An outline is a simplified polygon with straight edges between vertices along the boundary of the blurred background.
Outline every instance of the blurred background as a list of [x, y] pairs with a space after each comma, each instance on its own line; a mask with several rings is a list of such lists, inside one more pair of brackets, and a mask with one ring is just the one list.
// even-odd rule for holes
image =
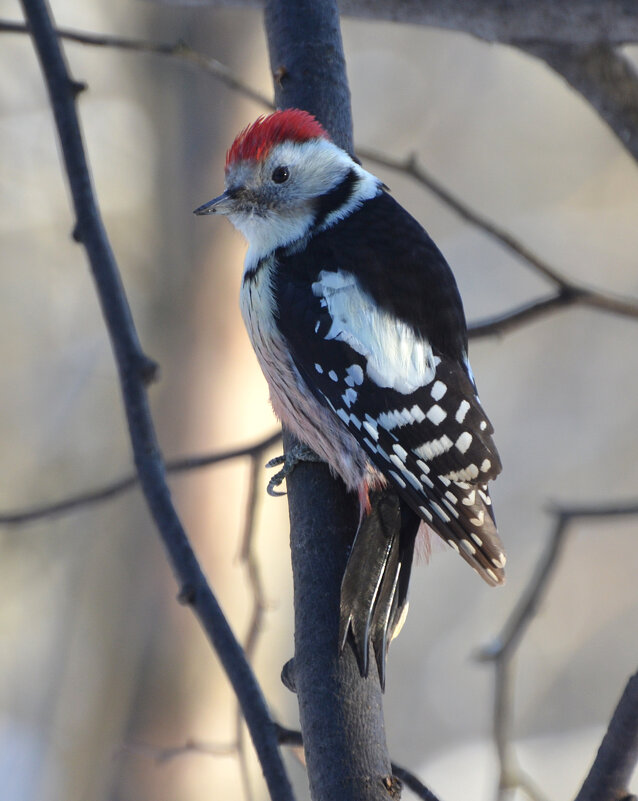
[[[191, 612], [175, 602], [177, 588], [140, 494], [136, 490], [109, 502], [26, 526], [0, 528], [0, 798], [4, 801], [225, 801], [268, 797], [246, 736], [247, 777], [235, 753], [237, 710], [226, 677]], [[392, 759], [412, 769], [444, 799], [492, 800], [497, 767], [491, 732], [493, 669], [475, 660], [476, 651], [499, 632], [549, 539], [548, 503], [613, 501], [636, 496], [638, 357], [636, 321], [575, 307], [504, 336], [474, 342], [470, 351], [483, 402], [495, 426], [505, 471], [493, 487], [494, 502], [509, 557], [507, 587], [487, 589], [451, 551], [440, 549], [414, 573], [409, 620], [391, 650], [385, 704]], [[264, 110], [194, 66], [167, 57], [64, 44], [74, 78], [89, 83], [78, 105], [97, 193], [144, 347], [161, 364], [161, 381], [150, 392], [161, 443], [166, 457], [205, 453], [252, 442], [276, 430], [265, 387], [242, 326], [237, 301], [245, 245], [224, 220], [194, 218], [192, 210], [221, 191], [225, 150], [236, 133]], [[343, 20], [357, 143], [400, 158], [415, 152], [428, 169], [466, 202], [510, 231], [569, 278], [638, 297], [638, 168], [594, 113], [542, 64], [507, 47], [491, 46], [459, 34], [399, 25]], [[0, 511], [23, 509], [101, 485], [130, 471], [132, 464], [114, 364], [84, 253], [71, 239], [73, 219], [42, 76], [27, 36], [2, 34], [0, 52], [0, 336], [3, 376], [0, 395]], [[575, 524], [554, 582], [517, 655], [513, 707], [514, 739], [520, 762], [550, 801], [575, 796], [626, 680], [638, 664], [638, 593], [635, 518]], [[188, 44], [228, 65], [252, 86], [271, 96], [270, 73], [260, 13], [247, 10], [166, 7], [124, 0], [52, 0], [59, 26]], [[255, 601], [246, 566], [239, 557], [249, 483], [249, 463], [242, 459], [170, 480], [177, 506], [213, 587], [238, 637], [246, 638]], [[478, 230], [464, 223], [405, 176], [369, 165], [428, 229], [454, 268], [470, 322], [500, 313], [551, 288]], [[265, 615], [252, 662], [274, 714], [283, 725], [298, 726], [295, 699], [279, 681], [281, 667], [294, 653], [286, 502], [265, 496], [266, 472], [261, 472], [254, 547], [264, 587]], [[300, 800], [308, 797], [303, 766], [290, 753], [285, 756]], [[166, 753], [194, 741], [220, 753]], [[0, 0], [0, 18], [20, 19], [18, 3]]]

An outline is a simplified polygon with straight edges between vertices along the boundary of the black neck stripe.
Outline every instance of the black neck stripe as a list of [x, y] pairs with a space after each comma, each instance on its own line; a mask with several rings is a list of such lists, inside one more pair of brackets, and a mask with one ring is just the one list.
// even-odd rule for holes
[[350, 200], [357, 185], [359, 183], [359, 179], [354, 169], [350, 169], [341, 182], [325, 194], [316, 199], [315, 212], [314, 227], [317, 228], [321, 226], [329, 215], [342, 207]]

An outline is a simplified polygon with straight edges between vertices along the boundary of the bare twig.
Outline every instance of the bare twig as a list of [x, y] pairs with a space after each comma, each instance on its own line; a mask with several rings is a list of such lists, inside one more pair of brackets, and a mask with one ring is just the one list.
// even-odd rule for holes
[[493, 733], [500, 765], [498, 798], [504, 798], [505, 793], [515, 787], [522, 787], [534, 801], [542, 801], [540, 793], [520, 769], [511, 745], [513, 674], [512, 662], [515, 652], [545, 595], [558, 566], [572, 524], [579, 519], [606, 519], [614, 517], [638, 515], [638, 501], [631, 501], [626, 503], [604, 504], [581, 506], [560, 506], [553, 510], [555, 521], [548, 545], [522, 595], [498, 636], [477, 655], [480, 660], [494, 662], [495, 674], [495, 688], [493, 718]]
[[120, 748], [120, 752], [130, 752], [138, 755], [150, 757], [159, 764], [163, 764], [185, 755], [194, 754], [220, 757], [218, 756], [236, 756], [237, 750], [237, 743], [219, 744], [213, 744], [192, 740], [188, 740], [184, 745], [162, 748], [156, 747], [143, 743], [127, 743]]
[[[45, 504], [20, 510], [0, 512], [0, 525], [9, 526], [18, 526], [32, 523], [44, 518], [57, 516], [77, 511], [87, 506], [110, 500], [138, 486], [139, 478], [138, 473], [131, 473], [94, 490], [82, 492], [51, 504]], [[281, 439], [281, 432], [279, 431], [251, 445], [216, 453], [170, 460], [165, 463], [166, 474], [172, 475], [212, 466], [222, 462], [248, 456], [261, 458], [262, 454]]]
[[485, 320], [468, 325], [468, 335], [470, 339], [477, 339], [497, 335], [503, 335], [527, 324], [547, 316], [555, 311], [576, 304], [581, 296], [575, 292], [559, 290], [554, 295], [525, 304], [509, 312], [495, 316]]
[[293, 795], [279, 752], [272, 721], [259, 686], [207, 582], [173, 505], [165, 477], [165, 470], [149, 409], [146, 385], [154, 376], [154, 366], [142, 351], [114, 258], [94, 196], [74, 102], [79, 86], [71, 80], [44, 0], [21, 0], [50, 96], [77, 219], [74, 237], [85, 246], [115, 355], [133, 451], [142, 489], [181, 588], [180, 599], [192, 606], [215, 648], [241, 704], [264, 774], [272, 799], [292, 801]]
[[[203, 69], [219, 80], [231, 89], [237, 91], [246, 97], [267, 108], [274, 108], [272, 100], [241, 79], [234, 71], [224, 64], [193, 49], [183, 42], [170, 43], [124, 37], [118, 35], [98, 34], [66, 28], [56, 28], [56, 35], [67, 41], [88, 46], [109, 48], [148, 53], [175, 58]], [[28, 33], [28, 27], [24, 23], [0, 19], [0, 33]]]

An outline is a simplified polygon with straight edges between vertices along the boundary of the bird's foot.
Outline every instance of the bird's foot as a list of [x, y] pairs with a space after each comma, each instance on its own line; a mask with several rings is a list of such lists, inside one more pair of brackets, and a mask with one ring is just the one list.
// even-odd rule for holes
[[280, 465], [284, 465], [269, 481], [267, 487], [268, 494], [274, 497], [282, 496], [286, 494], [277, 489], [300, 462], [322, 462], [323, 460], [305, 444], [297, 442], [283, 455], [275, 457], [266, 463], [266, 468], [272, 468]]

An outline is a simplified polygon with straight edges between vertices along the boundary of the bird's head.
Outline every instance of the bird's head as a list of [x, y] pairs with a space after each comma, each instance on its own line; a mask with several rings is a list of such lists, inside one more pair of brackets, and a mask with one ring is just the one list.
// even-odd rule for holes
[[225, 172], [225, 192], [194, 211], [197, 215], [225, 214], [237, 229], [244, 235], [255, 255], [264, 255], [279, 247], [295, 242], [307, 234], [315, 223], [322, 207], [322, 200], [355, 168], [363, 172], [347, 153], [333, 143], [320, 123], [309, 113], [296, 109], [287, 109], [259, 118], [237, 136], [227, 153]]

